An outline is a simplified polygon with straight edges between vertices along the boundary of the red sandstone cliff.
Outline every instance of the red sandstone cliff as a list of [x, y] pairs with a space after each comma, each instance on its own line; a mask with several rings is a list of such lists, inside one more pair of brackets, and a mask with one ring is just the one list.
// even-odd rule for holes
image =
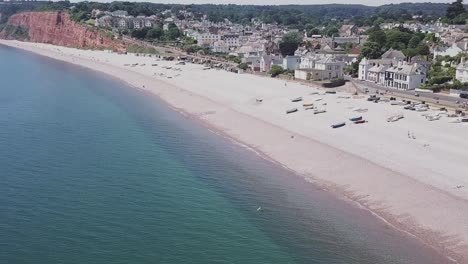
[[81, 48], [110, 48], [121, 51], [125, 50], [125, 45], [121, 42], [110, 38], [102, 34], [97, 30], [87, 26], [79, 24], [71, 20], [68, 12], [26, 12], [12, 15], [8, 21], [8, 26], [0, 34], [0, 38], [14, 38], [11, 33], [13, 28], [21, 27], [28, 30], [28, 40], [32, 42], [46, 43], [63, 46]]

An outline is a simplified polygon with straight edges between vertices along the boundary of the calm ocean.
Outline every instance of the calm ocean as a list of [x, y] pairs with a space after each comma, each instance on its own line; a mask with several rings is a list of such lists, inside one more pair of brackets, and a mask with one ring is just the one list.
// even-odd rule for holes
[[[366, 213], [305, 182], [300, 178], [264, 160], [253, 153], [209, 131], [200, 124], [173, 111], [157, 99], [114, 80], [82, 68], [13, 49], [0, 46], [0, 264], [44, 264], [185, 263], [318, 263], [329, 264], [444, 263], [442, 259], [430, 250], [392, 230]], [[265, 210], [256, 212], [259, 205]]]

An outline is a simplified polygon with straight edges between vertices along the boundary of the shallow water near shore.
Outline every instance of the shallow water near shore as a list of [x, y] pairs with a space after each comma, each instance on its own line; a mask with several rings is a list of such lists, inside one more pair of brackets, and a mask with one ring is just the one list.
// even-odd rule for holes
[[430, 249], [390, 228], [369, 214], [307, 183], [300, 177], [211, 132], [199, 123], [172, 110], [154, 97], [86, 69], [0, 46], [0, 253], [0, 263], [344, 263], [446, 263], [445, 259]]

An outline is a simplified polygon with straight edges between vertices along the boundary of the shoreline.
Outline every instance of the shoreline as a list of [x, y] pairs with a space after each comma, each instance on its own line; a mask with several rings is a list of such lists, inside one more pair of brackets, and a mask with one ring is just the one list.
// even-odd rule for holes
[[[377, 163], [318, 140], [290, 130], [256, 116], [248, 115], [240, 105], [237, 110], [236, 101], [233, 107], [225, 102], [214, 100], [180, 87], [187, 83], [194, 84], [188, 79], [172, 83], [107, 63], [105, 58], [95, 59], [71, 55], [65, 52], [72, 49], [41, 44], [0, 41], [1, 44], [25, 50], [55, 59], [79, 65], [103, 73], [120, 80], [131, 86], [156, 96], [175, 110], [184, 113], [197, 120], [201, 121], [209, 128], [255, 152], [259, 155], [289, 170], [322, 188], [346, 198], [369, 211], [382, 221], [399, 230], [418, 239], [446, 256], [451, 256], [460, 263], [466, 263], [468, 255], [465, 250], [467, 246], [468, 230], [462, 225], [467, 223], [468, 216], [459, 212], [468, 212], [468, 203], [464, 197], [460, 197], [433, 186], [384, 167]], [[382, 190], [382, 185], [391, 184], [390, 191], [381, 197], [370, 191], [375, 188]], [[195, 74], [207, 73], [216, 74], [214, 70], [206, 71], [194, 69]], [[245, 76], [232, 74], [237, 78], [249, 79], [262, 77]], [[115, 54], [113, 55], [138, 60], [141, 58]], [[402, 201], [413, 202], [412, 206], [402, 205]], [[445, 241], [439, 241], [446, 235], [450, 237]], [[254, 80], [261, 83], [272, 81], [265, 79], [266, 81]], [[388, 196], [400, 196], [404, 196], [398, 199]], [[267, 136], [261, 131], [270, 131]], [[440, 226], [433, 223], [435, 222], [443, 222]], [[451, 237], [460, 232], [460, 237]], [[171, 64], [171, 62], [157, 62], [163, 64]], [[313, 161], [324, 164], [310, 164]], [[444, 209], [443, 213], [433, 212]], [[430, 204], [432, 208], [423, 208]], [[310, 153], [312, 148], [316, 153]], [[336, 164], [337, 159], [342, 164]], [[420, 208], [414, 207], [418, 204]]]

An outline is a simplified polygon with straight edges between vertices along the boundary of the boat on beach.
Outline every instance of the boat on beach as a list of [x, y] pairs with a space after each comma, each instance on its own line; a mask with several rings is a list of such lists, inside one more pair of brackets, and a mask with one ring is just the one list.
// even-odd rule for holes
[[355, 112], [362, 113], [367, 112], [369, 110], [366, 108], [354, 108], [351, 110]]
[[354, 124], [360, 124], [367, 123], [367, 121], [363, 119], [355, 121], [354, 120]]
[[362, 116], [357, 116], [356, 117], [352, 117], [348, 120], [355, 122], [356, 121], [362, 120]]
[[395, 122], [405, 117], [401, 114], [396, 114], [398, 115], [391, 116], [387, 118], [387, 122]]
[[305, 103], [304, 102], [303, 107], [310, 107], [314, 105], [313, 103]]
[[339, 128], [344, 126], [347, 124], [344, 122], [339, 122], [341, 123], [337, 123], [330, 126], [335, 129], [335, 128]]
[[296, 108], [292, 108], [294, 109], [290, 109], [286, 111], [286, 114], [290, 114], [298, 111], [298, 109]]
[[293, 102], [298, 102], [302, 101], [302, 97], [298, 97], [290, 100]]
[[319, 114], [324, 113], [327, 111], [323, 109], [318, 109], [314, 111], [314, 114]]

